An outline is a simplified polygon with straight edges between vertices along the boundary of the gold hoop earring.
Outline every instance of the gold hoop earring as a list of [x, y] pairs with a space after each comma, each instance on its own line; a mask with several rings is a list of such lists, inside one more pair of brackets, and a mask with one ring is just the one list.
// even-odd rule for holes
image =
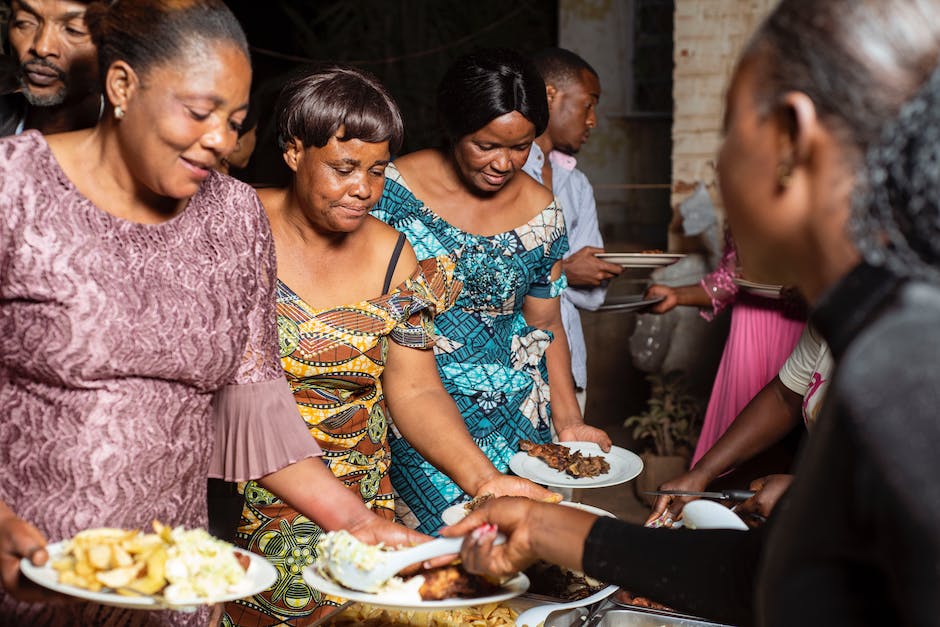
[[119, 105], [115, 105], [113, 113], [114, 117], [119, 120], [123, 119], [125, 115], [125, 110]]

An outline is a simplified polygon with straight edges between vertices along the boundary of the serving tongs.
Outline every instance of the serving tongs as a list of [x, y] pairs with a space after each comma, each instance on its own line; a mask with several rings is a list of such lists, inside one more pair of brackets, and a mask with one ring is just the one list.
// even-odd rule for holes
[[725, 489], [727, 490], [709, 491], [662, 490], [645, 491], [644, 494], [661, 496], [660, 495], [688, 497], [693, 497], [727, 501], [743, 502], [754, 496], [756, 492], [751, 490], [737, 489]]
[[559, 611], [583, 607], [599, 602], [603, 602], [618, 590], [618, 586], [610, 585], [587, 597], [575, 601], [559, 603], [549, 603], [533, 607], [526, 610], [519, 615], [516, 620], [516, 625], [523, 627], [535, 627], [544, 623], [550, 614]]

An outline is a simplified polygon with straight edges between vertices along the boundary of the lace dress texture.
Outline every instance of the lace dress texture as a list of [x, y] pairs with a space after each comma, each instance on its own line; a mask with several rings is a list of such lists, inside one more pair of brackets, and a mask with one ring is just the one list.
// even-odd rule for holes
[[[0, 496], [16, 514], [36, 526], [52, 542], [90, 527], [149, 528], [152, 520], [188, 527], [206, 527], [206, 476], [238, 480], [261, 476], [318, 451], [304, 432], [280, 367], [274, 321], [274, 244], [264, 211], [251, 188], [213, 172], [182, 212], [164, 224], [148, 225], [122, 220], [96, 207], [71, 184], [40, 133], [30, 132], [0, 141], [0, 394], [0, 462], [4, 475]], [[206, 613], [128, 611], [87, 603], [52, 605], [18, 603], [0, 591], [0, 625], [190, 625], [205, 621]], [[272, 437], [258, 425], [283, 425]]]
[[[465, 232], [447, 222], [415, 196], [393, 163], [387, 168], [384, 194], [372, 214], [406, 234], [419, 259], [449, 255], [456, 263], [455, 277], [464, 285], [454, 307], [435, 317], [435, 330], [438, 336], [434, 350], [441, 380], [460, 410], [475, 442], [501, 472], [505, 472], [521, 438], [541, 443], [551, 442], [549, 394], [545, 352], [553, 338], [552, 332], [527, 325], [521, 310], [526, 297], [558, 298], [564, 288], [564, 278], [553, 283], [550, 270], [568, 250], [563, 213], [553, 202], [522, 226], [497, 235], [483, 236]], [[433, 534], [441, 525], [440, 512], [466, 497], [461, 489], [393, 432], [390, 438], [394, 461], [391, 474], [403, 520], [420, 531]]]

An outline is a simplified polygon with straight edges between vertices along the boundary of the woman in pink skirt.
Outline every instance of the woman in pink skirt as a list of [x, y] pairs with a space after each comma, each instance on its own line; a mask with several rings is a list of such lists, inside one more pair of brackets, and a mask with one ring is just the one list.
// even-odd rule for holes
[[701, 316], [711, 321], [724, 307], [733, 302], [730, 329], [711, 394], [702, 429], [692, 460], [692, 468], [721, 436], [748, 402], [777, 374], [794, 347], [805, 325], [805, 315], [787, 299], [773, 298], [741, 290], [734, 280], [737, 275], [737, 256], [733, 240], [726, 236], [725, 250], [718, 268], [703, 278], [698, 284], [676, 287], [654, 284], [646, 292], [646, 298], [663, 296], [664, 300], [652, 308], [653, 313], [664, 313], [679, 305], [697, 306], [712, 309], [702, 311]]

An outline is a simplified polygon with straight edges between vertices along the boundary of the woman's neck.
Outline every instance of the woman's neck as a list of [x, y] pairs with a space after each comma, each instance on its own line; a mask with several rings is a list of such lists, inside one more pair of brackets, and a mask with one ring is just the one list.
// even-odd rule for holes
[[168, 221], [184, 209], [190, 198], [176, 199], [156, 194], [134, 176], [119, 140], [109, 121], [105, 120], [92, 129], [68, 134], [71, 138], [63, 143], [65, 158], [73, 172], [65, 171], [82, 193], [90, 198], [97, 206], [117, 217], [133, 222], [156, 224]]
[[286, 237], [307, 247], [326, 250], [341, 248], [349, 242], [351, 233], [343, 232], [325, 231], [317, 226], [308, 216], [303, 209], [294, 187], [290, 186], [286, 188], [263, 190], [259, 193], [263, 205], [267, 211], [275, 233], [275, 238]]

